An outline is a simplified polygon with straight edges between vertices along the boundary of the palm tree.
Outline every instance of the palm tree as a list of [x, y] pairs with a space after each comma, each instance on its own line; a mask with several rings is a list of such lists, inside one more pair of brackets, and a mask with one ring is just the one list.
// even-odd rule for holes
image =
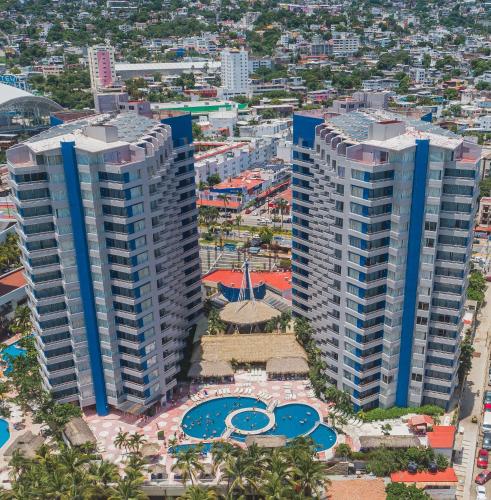
[[14, 333], [19, 333], [25, 335], [31, 333], [31, 319], [30, 310], [28, 306], [25, 305], [21, 306], [17, 306], [15, 313], [10, 325], [10, 330]]
[[258, 490], [260, 485], [256, 484], [258, 477], [255, 473], [254, 469], [244, 455], [242, 450], [236, 453], [234, 457], [229, 458], [223, 465], [223, 475], [227, 480], [227, 491], [230, 498], [231, 494], [235, 498], [237, 494], [241, 495], [246, 493], [250, 486], [254, 490]]
[[324, 488], [327, 480], [323, 463], [315, 459], [314, 455], [304, 453], [302, 459], [297, 461], [294, 470], [294, 480], [298, 486], [300, 491], [308, 498], [316, 497]]
[[210, 311], [208, 318], [208, 328], [207, 330], [209, 335], [216, 335], [224, 331], [225, 326], [223, 322], [222, 322], [220, 318], [219, 313], [214, 307]]
[[242, 221], [242, 217], [241, 215], [237, 215], [235, 219], [235, 221], [238, 231], [238, 237], [240, 240], [240, 225]]
[[216, 500], [218, 497], [216, 492], [212, 489], [208, 489], [198, 486], [194, 486], [187, 487], [185, 494], [178, 498], [181, 500]]
[[230, 197], [229, 195], [225, 193], [222, 193], [218, 195], [217, 198], [223, 201], [225, 213], [227, 212], [227, 206], [230, 199]]
[[119, 449], [120, 449], [124, 448], [126, 452], [128, 450], [129, 440], [129, 433], [125, 432], [120, 429], [116, 436], [114, 440], [114, 446]]
[[222, 464], [230, 460], [236, 455], [237, 451], [237, 447], [230, 443], [226, 441], [217, 441], [212, 444], [211, 452], [213, 467], [213, 472], [216, 476], [218, 470]]
[[140, 450], [143, 444], [145, 444], [147, 440], [146, 439], [143, 435], [137, 432], [135, 432], [129, 436], [128, 444], [128, 448], [132, 450], [133, 452], [138, 453]]
[[285, 199], [281, 198], [279, 198], [276, 202], [276, 206], [278, 209], [280, 213], [281, 221], [281, 230], [283, 227], [283, 218], [284, 212], [289, 205], [287, 201]]
[[190, 479], [192, 485], [194, 485], [195, 474], [204, 470], [199, 458], [200, 456], [199, 448], [195, 447], [190, 447], [182, 451], [177, 452], [176, 461], [172, 468], [173, 471], [178, 470], [181, 472], [182, 478], [183, 483], [186, 484], [187, 480]]
[[148, 500], [148, 497], [141, 491], [140, 487], [143, 481], [143, 477], [136, 478], [127, 476], [118, 480], [115, 486], [110, 489], [110, 494], [107, 500]]
[[113, 463], [106, 460], [102, 460], [99, 462], [94, 462], [90, 463], [88, 470], [88, 475], [91, 480], [97, 485], [101, 485], [105, 487], [117, 480], [118, 476], [119, 477], [117, 465]]

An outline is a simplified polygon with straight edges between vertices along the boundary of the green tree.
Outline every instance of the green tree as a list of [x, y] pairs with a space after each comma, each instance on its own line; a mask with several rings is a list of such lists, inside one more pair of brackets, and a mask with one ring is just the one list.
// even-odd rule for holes
[[470, 371], [472, 367], [472, 360], [475, 350], [472, 344], [472, 338], [470, 332], [467, 332], [464, 337], [464, 339], [461, 343], [461, 348], [459, 358], [459, 363], [458, 374], [460, 383], [462, 383]]
[[469, 282], [467, 290], [467, 298], [471, 300], [475, 300], [481, 303], [484, 301], [487, 284], [486, 280], [484, 276], [481, 272], [477, 270], [472, 270], [469, 276]]
[[205, 469], [200, 461], [200, 451], [199, 447], [190, 447], [186, 449], [179, 451], [176, 456], [176, 461], [172, 468], [175, 471], [179, 470], [184, 484], [189, 480], [191, 481], [191, 485], [193, 485], [197, 474]]
[[267, 227], [262, 227], [259, 231], [259, 238], [261, 239], [261, 243], [269, 246], [272, 243], [274, 234], [271, 228]]
[[221, 181], [221, 179], [219, 175], [217, 174], [212, 174], [207, 177], [207, 184], [211, 187], [212, 187], [220, 183]]
[[420, 489], [413, 485], [406, 485], [403, 483], [389, 483], [386, 487], [387, 500], [427, 500], [431, 498], [430, 496]]

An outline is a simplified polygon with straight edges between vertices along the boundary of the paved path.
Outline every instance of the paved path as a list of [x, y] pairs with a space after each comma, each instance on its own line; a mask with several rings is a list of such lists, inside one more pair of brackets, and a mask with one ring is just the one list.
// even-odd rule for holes
[[[475, 352], [480, 355], [473, 358], [472, 368], [468, 376], [462, 397], [461, 408], [461, 419], [459, 429], [464, 432], [463, 437], [463, 454], [461, 462], [455, 464], [455, 469], [459, 478], [460, 483], [457, 489], [457, 498], [466, 500], [475, 498], [474, 476], [478, 473], [475, 469], [475, 459], [478, 445], [480, 445], [480, 437], [479, 433], [482, 414], [483, 393], [487, 388], [487, 382], [489, 351], [489, 333], [491, 329], [491, 287], [487, 287], [485, 305], [481, 310], [478, 317], [479, 323], [476, 332], [474, 343]], [[476, 425], [470, 421], [475, 414], [479, 420]], [[491, 491], [491, 484], [488, 488], [488, 496]], [[480, 395], [476, 396], [479, 390]]]

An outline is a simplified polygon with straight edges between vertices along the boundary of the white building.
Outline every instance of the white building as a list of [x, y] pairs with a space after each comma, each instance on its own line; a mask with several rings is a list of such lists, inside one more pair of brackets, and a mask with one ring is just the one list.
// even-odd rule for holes
[[163, 123], [130, 113], [123, 113], [112, 119], [105, 114], [60, 125], [11, 148], [7, 153], [11, 189], [17, 208], [18, 231], [43, 382], [58, 402], [77, 402], [82, 407], [94, 406], [99, 415], [107, 414], [110, 406], [122, 411], [140, 412], [171, 397], [188, 337], [201, 314], [201, 295], [191, 122], [191, 116], [182, 114], [163, 119]]
[[350, 56], [354, 54], [359, 50], [360, 46], [360, 40], [359, 36], [351, 33], [343, 32], [338, 32], [334, 31], [332, 34], [332, 39], [329, 41], [332, 45], [332, 51], [333, 55], [338, 56]]
[[210, 151], [196, 154], [196, 161], [195, 165], [196, 173], [196, 183], [205, 182], [210, 175], [218, 174], [222, 180], [232, 177], [238, 176], [241, 172], [257, 167], [263, 166], [271, 160], [276, 154], [276, 140], [269, 138], [259, 138], [248, 141], [243, 141], [236, 143], [225, 143]]
[[93, 91], [103, 90], [104, 89], [114, 87], [117, 82], [115, 67], [115, 60], [114, 56], [115, 52], [114, 48], [109, 46], [94, 46], [88, 48], [88, 60], [91, 83], [91, 87]]
[[292, 272], [294, 314], [309, 319], [326, 367], [324, 374], [330, 383], [350, 393], [356, 409], [431, 404], [447, 407], [457, 386], [461, 335], [477, 204], [481, 150], [477, 145], [429, 123], [408, 119], [382, 110], [343, 114], [325, 121], [320, 114], [294, 114], [292, 194], [293, 198]]
[[249, 67], [248, 52], [242, 48], [240, 49], [226, 49], [221, 52], [221, 83], [220, 92], [223, 98], [227, 98], [239, 95], [247, 95], [249, 91]]

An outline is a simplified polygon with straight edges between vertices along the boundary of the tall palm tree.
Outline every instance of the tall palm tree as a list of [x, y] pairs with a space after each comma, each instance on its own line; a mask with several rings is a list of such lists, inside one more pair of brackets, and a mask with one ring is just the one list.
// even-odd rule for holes
[[283, 220], [284, 212], [289, 205], [287, 201], [285, 199], [281, 198], [279, 198], [276, 202], [276, 206], [278, 209], [280, 213], [281, 223], [281, 230], [283, 227]]
[[204, 470], [199, 457], [199, 450], [195, 447], [189, 447], [188, 449], [182, 450], [178, 452], [176, 457], [176, 461], [172, 468], [173, 471], [178, 470], [182, 473], [182, 480], [185, 485], [188, 479], [190, 480], [193, 486], [196, 473], [201, 472]]
[[225, 213], [227, 212], [227, 208], [230, 197], [229, 195], [225, 193], [222, 193], [218, 195], [217, 198], [223, 201]]
[[324, 488], [327, 481], [324, 465], [312, 455], [304, 454], [301, 460], [297, 461], [296, 465], [293, 472], [294, 481], [298, 486], [298, 490], [302, 492], [307, 498], [317, 497]]
[[240, 226], [242, 221], [242, 217], [241, 215], [237, 215], [235, 219], [236, 227], [237, 225], [238, 235], [239, 240], [240, 238]]
[[138, 453], [143, 445], [144, 444], [145, 444], [147, 440], [146, 440], [145, 436], [137, 432], [135, 432], [129, 436], [128, 443], [128, 448], [133, 451], [133, 452]]
[[114, 446], [120, 450], [124, 448], [126, 452], [127, 451], [129, 442], [129, 433], [124, 431], [120, 429], [117, 434], [114, 440]]
[[237, 447], [230, 443], [225, 441], [217, 441], [212, 444], [211, 452], [213, 467], [213, 471], [215, 475], [216, 475], [221, 465], [230, 460], [236, 455], [237, 451]]

